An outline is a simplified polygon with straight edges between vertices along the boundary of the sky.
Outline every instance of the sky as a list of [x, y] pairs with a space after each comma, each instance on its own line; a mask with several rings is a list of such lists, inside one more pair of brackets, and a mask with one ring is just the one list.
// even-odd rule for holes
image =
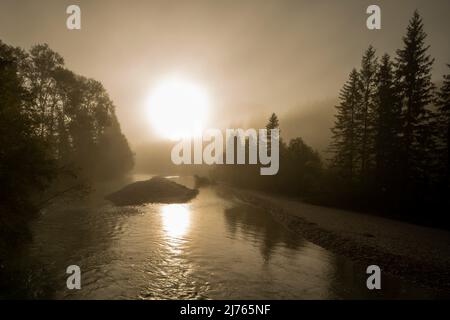
[[[298, 132], [313, 136], [310, 132], [330, 129], [320, 127], [321, 122], [314, 115], [333, 113], [333, 102], [352, 68], [358, 67], [364, 50], [372, 43], [380, 56], [386, 52], [392, 55], [402, 46], [401, 40], [413, 11], [417, 8], [423, 17], [431, 54], [436, 60], [433, 74], [436, 81], [440, 79], [450, 58], [449, 32], [450, 28], [450, 0], [398, 0], [394, 1], [336, 0], [185, 0], [181, 1], [101, 0], [76, 1], [56, 0], [0, 0], [0, 39], [7, 44], [27, 48], [36, 43], [47, 43], [64, 57], [67, 67], [77, 73], [101, 81], [114, 101], [122, 129], [133, 146], [151, 141], [155, 136], [146, 112], [148, 97], [152, 89], [168, 74], [177, 74], [205, 87], [211, 97], [211, 108], [208, 127], [245, 127], [255, 119], [266, 119], [273, 111], [290, 120], [290, 132], [297, 128], [293, 118], [306, 119], [298, 125]], [[82, 30], [68, 30], [66, 26], [66, 7], [72, 4], [80, 5], [82, 17]], [[382, 29], [370, 31], [366, 27], [366, 7], [374, 3], [381, 7]]]

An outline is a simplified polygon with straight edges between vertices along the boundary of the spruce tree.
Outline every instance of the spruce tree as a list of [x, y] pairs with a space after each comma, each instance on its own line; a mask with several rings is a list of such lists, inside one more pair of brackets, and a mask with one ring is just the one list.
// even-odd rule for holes
[[378, 188], [386, 192], [392, 189], [394, 180], [397, 174], [397, 171], [400, 166], [399, 159], [401, 124], [401, 108], [399, 96], [395, 80], [393, 65], [389, 55], [385, 54], [381, 59], [377, 73], [377, 86], [374, 99], [375, 105], [375, 157], [376, 167], [375, 172]]
[[273, 112], [266, 126], [267, 134], [266, 138], [267, 140], [267, 144], [268, 154], [271, 154], [271, 130], [274, 129], [279, 129], [279, 120], [276, 114], [274, 113]]
[[357, 145], [359, 138], [360, 127], [360, 122], [357, 117], [362, 100], [361, 93], [361, 87], [360, 76], [356, 69], [353, 69], [349, 76], [348, 80], [345, 84], [340, 93], [340, 103], [336, 107], [337, 111], [335, 123], [332, 129], [332, 142], [329, 150], [333, 153], [332, 166], [336, 168], [341, 175], [349, 182], [353, 182], [355, 175], [360, 168], [359, 163], [359, 158], [357, 150]]
[[427, 36], [424, 31], [422, 19], [416, 10], [407, 28], [407, 34], [403, 39], [404, 45], [403, 49], [397, 50], [396, 65], [398, 86], [402, 100], [403, 144], [402, 152], [403, 180], [406, 185], [417, 185], [425, 182], [429, 173], [429, 166], [431, 162], [428, 156], [433, 152], [432, 139], [432, 133], [433, 127], [431, 123], [433, 118], [432, 113], [428, 107], [432, 101], [434, 86], [431, 80], [431, 71], [434, 60], [427, 54], [429, 47], [424, 43]]
[[267, 131], [268, 130], [273, 129], [278, 129], [279, 127], [279, 121], [277, 115], [274, 113], [272, 113], [271, 117], [270, 117], [268, 122], [266, 126]]
[[359, 153], [361, 154], [361, 180], [365, 182], [369, 173], [373, 168], [374, 161], [373, 148], [375, 135], [374, 130], [375, 113], [374, 106], [374, 98], [377, 88], [376, 84], [377, 64], [376, 52], [372, 46], [369, 46], [362, 59], [360, 74], [361, 98], [361, 108], [358, 109], [358, 118], [361, 123], [361, 131], [359, 135], [361, 139], [358, 144]]
[[[444, 75], [444, 81], [437, 95], [436, 104], [438, 108], [437, 112], [438, 118], [438, 132], [437, 136], [438, 140], [438, 146], [439, 158], [441, 166], [441, 180], [443, 181], [447, 188], [450, 186], [450, 74]], [[450, 64], [446, 66], [450, 68]]]

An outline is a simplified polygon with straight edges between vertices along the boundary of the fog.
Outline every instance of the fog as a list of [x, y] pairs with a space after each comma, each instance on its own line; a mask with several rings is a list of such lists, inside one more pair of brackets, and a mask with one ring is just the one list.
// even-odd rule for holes
[[[450, 89], [449, 0], [128, 0], [0, 0], [0, 299], [214, 299], [438, 299], [450, 297], [450, 162]], [[376, 3], [381, 9], [381, 30], [368, 30], [366, 8]], [[81, 26], [81, 30], [69, 30], [71, 26]]]
[[401, 44], [401, 39], [414, 9], [419, 9], [424, 20], [432, 55], [436, 58], [433, 76], [440, 79], [450, 54], [447, 34], [442, 30], [449, 30], [450, 22], [446, 16], [450, 10], [450, 2], [445, 0], [428, 3], [424, 1], [377, 1], [382, 10], [382, 30], [370, 32], [365, 25], [367, 7], [372, 1], [255, 1], [129, 1], [125, 7], [122, 1], [76, 1], [82, 12], [82, 31], [68, 31], [65, 25], [66, 16], [65, 9], [74, 1], [57, 1], [1, 0], [0, 5], [0, 38], [7, 43], [28, 48], [37, 42], [45, 42], [64, 57], [68, 67], [76, 72], [102, 81], [117, 106], [117, 112], [123, 131], [135, 149], [145, 143], [161, 139], [152, 129], [146, 111], [149, 92], [165, 74], [176, 73], [203, 85], [213, 98], [207, 127], [247, 126], [254, 123], [262, 123], [273, 111], [280, 115], [282, 132], [288, 136], [304, 135], [306, 141], [318, 149], [323, 149], [329, 132], [334, 102], [351, 69], [359, 64], [360, 57], [369, 44], [373, 44], [380, 55], [385, 52], [393, 54]]

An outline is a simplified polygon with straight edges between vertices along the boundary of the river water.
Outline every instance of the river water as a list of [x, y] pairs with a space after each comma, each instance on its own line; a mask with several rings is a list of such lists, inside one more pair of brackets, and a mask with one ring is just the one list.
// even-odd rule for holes
[[[101, 190], [92, 198], [78, 203], [53, 206], [32, 224], [33, 240], [17, 252], [17, 258], [13, 261], [16, 283], [9, 293], [1, 293], [7, 297], [58, 299], [335, 299], [362, 298], [430, 298], [434, 294], [386, 276], [382, 277], [382, 291], [369, 291], [366, 286], [365, 268], [309, 242], [284, 228], [268, 212], [229, 196], [224, 196], [217, 192], [217, 187], [211, 186], [200, 189], [199, 195], [188, 204], [151, 204], [143, 206], [116, 207], [103, 199]], [[70, 265], [78, 265], [81, 270], [81, 290], [68, 290], [66, 286], [66, 268]], [[192, 187], [193, 179], [189, 177], [170, 177], [176, 181]], [[145, 180], [146, 176], [135, 176], [133, 180]]]

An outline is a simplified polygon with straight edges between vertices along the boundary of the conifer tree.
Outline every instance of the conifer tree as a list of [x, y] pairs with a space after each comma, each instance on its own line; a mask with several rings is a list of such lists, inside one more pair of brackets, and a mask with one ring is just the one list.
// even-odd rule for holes
[[[438, 140], [438, 146], [439, 158], [441, 165], [441, 177], [448, 188], [450, 185], [450, 74], [444, 75], [444, 81], [437, 95], [436, 104], [438, 108], [438, 113], [437, 111], [438, 119], [438, 132], [437, 136]], [[450, 69], [450, 63], [448, 66]]]
[[330, 148], [333, 153], [332, 166], [336, 168], [342, 175], [346, 179], [351, 182], [354, 180], [356, 174], [360, 168], [359, 163], [359, 158], [357, 150], [357, 145], [359, 138], [360, 127], [360, 122], [357, 117], [362, 100], [360, 76], [356, 69], [353, 69], [348, 80], [340, 92], [340, 103], [336, 107], [337, 111], [335, 123], [332, 129], [332, 142]]
[[433, 150], [432, 139], [432, 133], [433, 127], [431, 123], [433, 119], [433, 115], [428, 107], [432, 101], [434, 86], [431, 80], [431, 71], [434, 60], [427, 54], [429, 47], [424, 43], [427, 36], [424, 31], [422, 19], [416, 10], [407, 28], [407, 34], [403, 39], [404, 45], [403, 49], [397, 50], [396, 64], [397, 74], [397, 79], [402, 105], [403, 146], [402, 157], [403, 177], [405, 184], [425, 182], [429, 170], [429, 166], [432, 162], [429, 157]]
[[268, 154], [271, 154], [271, 130], [274, 129], [279, 129], [279, 120], [276, 114], [274, 113], [273, 112], [266, 126], [267, 134], [267, 144]]
[[358, 116], [361, 126], [359, 135], [361, 140], [358, 144], [358, 148], [361, 155], [361, 180], [365, 181], [369, 173], [373, 168], [374, 158], [373, 151], [375, 133], [374, 130], [375, 112], [374, 107], [374, 97], [377, 89], [376, 84], [377, 65], [376, 50], [371, 46], [369, 46], [362, 59], [360, 74], [361, 98], [361, 106], [358, 110]]
[[267, 131], [268, 130], [273, 129], [278, 129], [279, 127], [279, 121], [277, 115], [274, 113], [272, 113], [271, 117], [270, 117], [268, 122], [266, 126]]
[[399, 167], [399, 156], [401, 124], [401, 107], [392, 62], [389, 55], [385, 54], [382, 58], [377, 73], [377, 86], [374, 99], [376, 116], [375, 121], [375, 146], [376, 178], [378, 183], [378, 187], [388, 192]]

